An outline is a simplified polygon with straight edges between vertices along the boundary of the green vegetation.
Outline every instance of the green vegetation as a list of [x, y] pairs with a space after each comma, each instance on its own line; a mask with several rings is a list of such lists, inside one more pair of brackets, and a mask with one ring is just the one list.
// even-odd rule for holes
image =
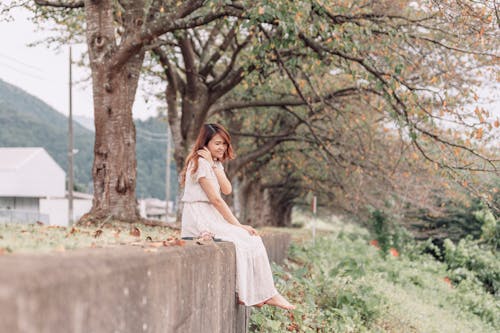
[[[443, 213], [433, 216], [427, 212], [423, 211], [417, 214], [417, 219], [409, 228], [417, 233], [421, 239], [434, 238], [448, 238], [456, 242], [466, 236], [470, 236], [476, 239], [486, 236], [491, 243], [495, 239], [499, 239], [500, 233], [500, 229], [496, 230], [499, 226], [496, 224], [493, 212], [498, 213], [493, 206], [491, 210], [486, 208], [484, 204], [477, 198], [469, 197], [466, 203], [450, 200], [441, 200], [435, 205], [444, 207]], [[492, 182], [489, 187], [493, 189], [496, 185]], [[500, 200], [500, 195], [496, 195], [494, 200]], [[483, 230], [484, 228], [488, 229], [486, 235]]]
[[[338, 221], [334, 222], [323, 220], [320, 225], [328, 225], [329, 232], [322, 231], [314, 243], [306, 237], [308, 230], [292, 231], [296, 238], [302, 238], [302, 242], [293, 242], [289, 257], [284, 266], [273, 266], [278, 289], [299, 307], [295, 311], [289, 312], [266, 306], [261, 309], [255, 309], [251, 317], [251, 332], [451, 332], [496, 332], [500, 330], [500, 302], [498, 295], [500, 264], [498, 253], [477, 240], [462, 240], [456, 246], [450, 241], [446, 241], [445, 262], [438, 261], [430, 255], [423, 253], [428, 245], [425, 241], [418, 243], [408, 239], [395, 242], [388, 241], [389, 246], [399, 243], [401, 248], [390, 248], [385, 254], [367, 229]], [[494, 285], [492, 290], [487, 284]], [[305, 218], [299, 214], [299, 219]], [[389, 238], [394, 240], [394, 234]]]
[[[161, 199], [165, 198], [165, 176], [166, 153], [167, 147], [166, 142], [162, 135], [166, 135], [166, 123], [158, 118], [150, 118], [144, 121], [135, 120], [136, 129], [137, 149], [136, 153], [137, 159], [137, 175], [136, 194], [138, 198], [152, 197]], [[170, 163], [170, 200], [175, 200], [178, 187], [177, 172], [175, 162]], [[151, 135], [156, 133], [160, 133], [160, 135]]]
[[[43, 147], [63, 169], [67, 170], [67, 118], [39, 99], [10, 84], [0, 80], [0, 147]], [[145, 121], [137, 120], [135, 122], [137, 133], [137, 181], [136, 192], [138, 198], [155, 197], [161, 199], [165, 198], [165, 162], [166, 143], [161, 136], [152, 136], [151, 133], [166, 133], [166, 124], [157, 118], [151, 118]], [[89, 191], [92, 185], [92, 177], [91, 173], [93, 159], [94, 133], [75, 122], [74, 126], [75, 148], [79, 151], [75, 156], [75, 172], [76, 190], [84, 192]], [[173, 161], [171, 165], [171, 200], [175, 199], [175, 194], [177, 190], [177, 174], [175, 165]]]

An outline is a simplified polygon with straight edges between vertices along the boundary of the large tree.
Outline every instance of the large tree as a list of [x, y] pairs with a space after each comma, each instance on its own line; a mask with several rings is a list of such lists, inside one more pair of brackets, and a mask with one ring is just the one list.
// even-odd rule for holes
[[[225, 1], [223, 6], [217, 1], [188, 1], [174, 4], [169, 2], [36, 0], [41, 6], [84, 7], [94, 91], [96, 128], [101, 138], [96, 139], [94, 168], [95, 198], [90, 217], [102, 218], [112, 216], [127, 220], [135, 219], [135, 140], [130, 110], [145, 52], [152, 49], [154, 58], [162, 65], [161, 74], [166, 84], [165, 99], [176, 148], [175, 159], [181, 169], [185, 154], [202, 124], [210, 117], [221, 119], [237, 134], [247, 138], [249, 149], [229, 167], [230, 174], [247, 186], [244, 193], [257, 193], [265, 188], [288, 193], [286, 207], [296, 194], [297, 181], [264, 183], [264, 179], [243, 179], [260, 165], [276, 166], [276, 153], [288, 154], [299, 134], [315, 152], [312, 156], [333, 170], [328, 172], [332, 185], [345, 188], [340, 181], [356, 167], [376, 174], [382, 170], [364, 156], [377, 142], [357, 133], [360, 144], [354, 146], [346, 138], [369, 119], [390, 128], [399, 128], [400, 140], [436, 166], [459, 178], [459, 171], [496, 170], [498, 162], [473, 145], [475, 140], [484, 140], [495, 124], [480, 107], [472, 115], [460, 105], [474, 101], [473, 86], [479, 82], [474, 78], [486, 69], [495, 69], [497, 65], [498, 10], [494, 1], [425, 1], [419, 2], [399, 0], [327, 2], [319, 1]], [[252, 138], [244, 121], [247, 110], [258, 112]], [[270, 119], [275, 126], [262, 126], [261, 119]], [[349, 117], [357, 108], [363, 109], [358, 118]], [[364, 153], [354, 160], [352, 149]], [[466, 128], [471, 138], [465, 138], [461, 128]], [[277, 147], [287, 141], [287, 149]]]
[[[494, 138], [498, 120], [487, 119], [487, 111], [479, 108], [473, 113], [461, 109], [461, 104], [476, 99], [473, 88], [478, 82], [476, 75], [480, 70], [492, 74], [498, 60], [494, 37], [498, 35], [494, 3], [448, 2], [416, 4], [408, 1], [381, 1], [373, 3], [352, 1], [345, 5], [303, 1], [295, 4], [276, 2], [251, 8], [239, 19], [227, 24], [220, 22], [186, 31], [181, 43], [166, 39], [163, 46], [170, 51], [171, 61], [162, 49], [158, 53], [166, 70], [168, 111], [176, 111], [169, 117], [179, 145], [178, 163], [182, 166], [182, 158], [206, 117], [221, 114], [237, 135], [252, 135], [255, 139], [239, 161], [235, 161], [232, 166], [235, 173], [251, 161], [242, 178], [243, 201], [255, 212], [257, 207], [276, 207], [262, 189], [273, 188], [271, 184], [262, 184], [262, 178], [244, 176], [262, 169], [262, 161], [254, 162], [265, 154], [274, 154], [276, 144], [295, 140], [299, 132], [318, 151], [313, 162], [325, 161], [324, 168], [333, 168], [333, 188], [344, 188], [344, 194], [359, 206], [363, 202], [361, 188], [342, 185], [353, 167], [398, 186], [390, 177], [392, 165], [379, 163], [370, 157], [379, 158], [395, 150], [355, 130], [371, 119], [389, 128], [399, 128], [399, 138], [408, 154], [398, 154], [404, 159], [414, 159], [419, 156], [463, 183], [466, 176], [472, 172], [483, 170], [497, 171], [498, 159], [464, 136], [464, 128], [476, 140], [487, 142], [484, 133]], [[279, 129], [266, 132], [264, 125], [246, 126], [246, 133], [238, 133], [241, 126], [233, 116], [251, 108], [261, 110], [257, 119], [270, 119]], [[281, 117], [268, 116], [269, 111], [293, 114], [297, 122], [280, 122]], [[191, 80], [201, 87], [188, 97], [184, 80]], [[373, 195], [372, 202], [381, 205], [384, 201], [382, 195]], [[284, 192], [288, 191], [287, 183], [277, 182]], [[353, 143], [343, 138], [350, 136], [361, 139]], [[226, 78], [232, 78], [231, 84], [222, 84]], [[410, 171], [395, 163], [406, 174]], [[381, 183], [364, 181], [373, 186]], [[225, 95], [217, 91], [223, 86]], [[263, 154], [254, 155], [255, 148]]]
[[135, 129], [132, 118], [132, 108], [147, 46], [151, 45], [160, 36], [168, 33], [201, 25], [234, 12], [233, 8], [222, 6], [215, 2], [208, 8], [203, 6], [207, 1], [192, 1], [172, 2], [132, 0], [128, 1], [94, 0], [35, 0], [36, 5], [67, 9], [83, 8], [85, 20], [84, 26], [91, 72], [94, 104], [95, 134], [94, 159], [92, 172], [94, 184], [94, 196], [92, 210], [83, 217], [84, 222], [112, 218], [125, 221], [134, 221], [139, 219], [135, 195], [136, 179]]

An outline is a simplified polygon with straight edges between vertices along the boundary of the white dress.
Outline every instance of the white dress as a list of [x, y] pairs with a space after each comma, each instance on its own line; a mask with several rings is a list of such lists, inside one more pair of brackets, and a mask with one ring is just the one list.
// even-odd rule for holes
[[[275, 287], [266, 250], [260, 236], [251, 235], [245, 230], [227, 222], [214, 206], [210, 203], [206, 194], [199, 183], [199, 179], [203, 177], [211, 181], [219, 192], [220, 187], [215, 174], [208, 161], [200, 157], [198, 161], [198, 169], [195, 174], [191, 174], [192, 164], [188, 166], [186, 177], [184, 193], [182, 199], [183, 204], [181, 237], [196, 237], [205, 231], [211, 232], [217, 238], [234, 243], [236, 251], [236, 266], [237, 270], [236, 283], [236, 289], [239, 298], [245, 305], [250, 306], [260, 303], [272, 297], [278, 293]], [[223, 169], [221, 162], [216, 162], [217, 167]]]

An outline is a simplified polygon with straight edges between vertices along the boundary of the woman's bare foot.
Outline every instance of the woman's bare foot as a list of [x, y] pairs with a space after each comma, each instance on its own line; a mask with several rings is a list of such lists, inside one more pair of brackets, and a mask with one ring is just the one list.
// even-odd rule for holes
[[[260, 308], [266, 304], [265, 302], [263, 302], [253, 305], [254, 306]], [[241, 305], [245, 305], [246, 307], [246, 304], [242, 301], [238, 299], [238, 304]]]
[[295, 309], [295, 306], [289, 303], [282, 295], [278, 293], [278, 294], [267, 300], [263, 303], [274, 306], [287, 310], [291, 310]]

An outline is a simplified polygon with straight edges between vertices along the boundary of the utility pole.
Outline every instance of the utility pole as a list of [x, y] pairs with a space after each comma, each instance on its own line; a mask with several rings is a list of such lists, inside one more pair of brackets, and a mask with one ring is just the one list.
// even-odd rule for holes
[[170, 185], [170, 175], [171, 153], [171, 141], [170, 130], [169, 125], [167, 120], [167, 141], [166, 162], [166, 190], [165, 194], [166, 204], [166, 222], [168, 222], [169, 211], [169, 207]]
[[312, 201], [312, 211], [313, 215], [312, 234], [312, 239], [314, 245], [316, 233], [317, 207], [317, 197], [318, 196], [314, 195]]
[[74, 154], [73, 149], [73, 134], [72, 111], [72, 50], [70, 45], [69, 50], [69, 106], [68, 129], [68, 191], [68, 217], [69, 225], [72, 225], [74, 223], [73, 204], [73, 181], [74, 183], [73, 174], [73, 158]]

